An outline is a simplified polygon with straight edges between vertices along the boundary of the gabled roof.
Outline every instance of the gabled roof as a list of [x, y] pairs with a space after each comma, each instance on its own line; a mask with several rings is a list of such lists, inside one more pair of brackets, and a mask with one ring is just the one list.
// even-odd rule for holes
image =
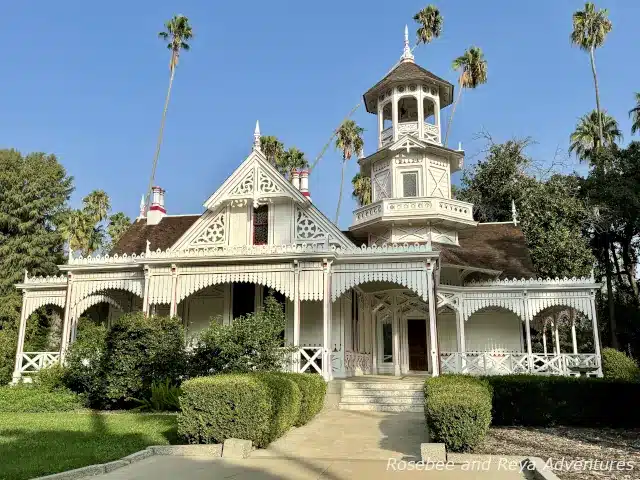
[[150, 249], [154, 251], [158, 249], [165, 250], [173, 245], [182, 235], [186, 231], [199, 219], [201, 215], [198, 214], [194, 215], [185, 215], [167, 216], [163, 217], [159, 223], [155, 225], [147, 225], [146, 219], [140, 219], [133, 223], [124, 233], [114, 247], [110, 250], [110, 255], [116, 254], [121, 255], [126, 253], [127, 255], [144, 253], [146, 250], [146, 244], [147, 238], [150, 242]]
[[440, 107], [443, 108], [453, 103], [454, 86], [449, 82], [439, 77], [411, 61], [402, 61], [381, 80], [366, 92], [363, 96], [366, 109], [369, 113], [377, 113], [376, 108], [378, 96], [394, 83], [412, 81], [421, 81], [432, 84], [434, 83], [439, 87]]

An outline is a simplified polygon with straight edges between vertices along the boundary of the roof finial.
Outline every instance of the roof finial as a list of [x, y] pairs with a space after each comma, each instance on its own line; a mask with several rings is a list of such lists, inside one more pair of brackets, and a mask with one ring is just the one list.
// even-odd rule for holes
[[405, 25], [404, 34], [404, 49], [403, 54], [401, 58], [402, 61], [413, 61], [414, 59], [409, 43], [408, 27], [409, 26]]
[[146, 214], [146, 208], [145, 195], [143, 194], [141, 198], [141, 199], [139, 207], [139, 217], [137, 218], [144, 218]]
[[259, 125], [259, 121], [256, 121], [256, 125], [254, 133], [254, 137], [253, 148], [254, 151], [261, 152], [261, 144], [260, 139], [261, 137]]
[[512, 198], [512, 219], [515, 226], [517, 226], [519, 222], [518, 221], [518, 214], [516, 208], [515, 202]]

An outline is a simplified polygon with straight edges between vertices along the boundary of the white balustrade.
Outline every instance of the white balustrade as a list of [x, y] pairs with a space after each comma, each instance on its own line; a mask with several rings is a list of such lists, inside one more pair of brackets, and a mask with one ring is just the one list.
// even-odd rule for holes
[[26, 374], [33, 373], [57, 363], [60, 361], [60, 352], [23, 352], [22, 355], [20, 367], [20, 374]]
[[473, 205], [469, 203], [456, 200], [436, 197], [417, 197], [413, 198], [384, 199], [360, 208], [354, 211], [353, 225], [358, 225], [382, 219], [416, 215], [422, 217], [426, 215], [437, 215], [463, 221], [469, 222], [473, 222]]
[[368, 353], [361, 353], [346, 351], [345, 354], [344, 367], [346, 375], [357, 375], [372, 374], [372, 354]]
[[423, 126], [423, 137], [427, 142], [437, 144], [441, 144], [440, 135], [440, 129], [435, 125], [425, 122]]
[[296, 371], [296, 365], [299, 373], [309, 372], [322, 374], [322, 361], [324, 348], [320, 346], [302, 346], [295, 356], [293, 368]]
[[[440, 352], [440, 359], [441, 370], [442, 374], [451, 373], [463, 373], [473, 375], [488, 375], [521, 374], [530, 373], [534, 374], [571, 376], [580, 375], [580, 370], [587, 370], [586, 374], [596, 374], [600, 367], [599, 360], [595, 354], [539, 354], [535, 353], [530, 356], [526, 353], [470, 352]], [[531, 371], [529, 371], [529, 359], [531, 359]]]

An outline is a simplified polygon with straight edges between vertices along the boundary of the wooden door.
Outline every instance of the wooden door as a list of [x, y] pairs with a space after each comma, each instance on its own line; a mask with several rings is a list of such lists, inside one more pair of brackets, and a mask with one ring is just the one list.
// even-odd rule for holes
[[409, 369], [413, 371], [428, 371], [426, 329], [426, 319], [408, 319], [408, 332]]

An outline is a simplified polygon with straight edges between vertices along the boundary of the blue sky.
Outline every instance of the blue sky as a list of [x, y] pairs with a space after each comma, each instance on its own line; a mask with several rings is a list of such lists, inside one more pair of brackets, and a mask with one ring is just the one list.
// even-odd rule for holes
[[[59, 2], [6, 2], [2, 9], [4, 42], [0, 96], [0, 147], [55, 153], [75, 180], [74, 205], [90, 190], [102, 188], [111, 196], [114, 209], [136, 217], [140, 197], [147, 186], [168, 78], [169, 52], [155, 35], [174, 13], [187, 14], [196, 32], [191, 51], [183, 54], [176, 76], [156, 182], [166, 189], [168, 213], [200, 213], [205, 200], [249, 153], [255, 121], [259, 118], [263, 134], [278, 136], [286, 145], [300, 148], [313, 161], [344, 116], [360, 101], [363, 93], [385, 75], [402, 53], [403, 29], [407, 22], [413, 39], [413, 14], [429, 2], [423, 1], [255, 1], [231, 2], [154, 0], [94, 2], [66, 0]], [[588, 55], [570, 45], [571, 13], [585, 2], [548, 0], [534, 1], [436, 2], [444, 17], [443, 35], [431, 45], [416, 48], [416, 62], [455, 84], [451, 61], [471, 45], [481, 46], [489, 63], [489, 83], [464, 95], [455, 116], [450, 145], [464, 144], [468, 166], [478, 160], [483, 144], [476, 135], [484, 129], [498, 142], [514, 136], [530, 136], [537, 142], [529, 151], [538, 161], [550, 163], [558, 149], [566, 153], [568, 138], [578, 117], [596, 106]], [[629, 0], [597, 1], [598, 6], [608, 8], [615, 28], [596, 56], [603, 107], [619, 121], [627, 142], [631, 137], [627, 112], [633, 105], [633, 91], [640, 91], [640, 63], [634, 61], [640, 40], [640, 2]], [[309, 178], [313, 201], [332, 219], [338, 197], [340, 154], [332, 146]], [[376, 147], [376, 119], [361, 108], [352, 117], [366, 129], [365, 152], [370, 154]], [[349, 225], [354, 204], [347, 185], [340, 224], [345, 229]], [[585, 169], [571, 159], [563, 169]], [[355, 162], [348, 167], [347, 180], [356, 172]]]

